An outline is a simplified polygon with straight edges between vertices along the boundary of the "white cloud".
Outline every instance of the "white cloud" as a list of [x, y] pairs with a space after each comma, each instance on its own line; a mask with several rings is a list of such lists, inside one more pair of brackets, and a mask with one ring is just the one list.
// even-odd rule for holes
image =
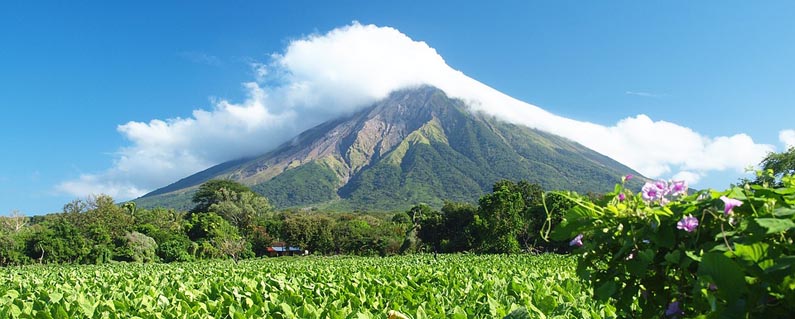
[[424, 42], [415, 41], [393, 28], [354, 23], [323, 34], [316, 34], [291, 42], [282, 53], [272, 55], [268, 63], [251, 63], [257, 82], [243, 84], [249, 97], [240, 104], [224, 100], [217, 101], [212, 110], [195, 110], [191, 117], [127, 123], [117, 129], [131, 144], [120, 149], [112, 168], [99, 174], [87, 175], [58, 185], [60, 190], [79, 196], [97, 192], [114, 193], [125, 198], [134, 197], [220, 162], [262, 153], [309, 127], [360, 108], [387, 96], [392, 90], [424, 84], [436, 86], [451, 96], [465, 100], [476, 110], [481, 110], [511, 122], [536, 128], [569, 138], [619, 161], [650, 177], [666, 177], [675, 174], [694, 183], [711, 171], [733, 170], [739, 172], [749, 165], [756, 163], [774, 147], [756, 143], [747, 135], [707, 137], [689, 128], [661, 120], [656, 121], [643, 114], [627, 117], [610, 126], [568, 119], [505, 95], [448, 66], [440, 55]]
[[625, 91], [625, 95], [630, 95], [643, 97], [654, 98], [659, 98], [664, 96], [665, 95], [655, 93], [640, 91]]
[[786, 129], [788, 130], [783, 130], [779, 132], [779, 140], [784, 144], [785, 148], [795, 147], [795, 129]]
[[265, 64], [258, 62], [253, 62], [249, 64], [254, 73], [256, 81], [259, 82], [264, 82], [266, 79], [268, 75], [268, 66]]
[[78, 196], [85, 196], [95, 194], [106, 194], [116, 198], [134, 198], [145, 192], [132, 183], [127, 183], [118, 180], [120, 176], [114, 176], [111, 169], [110, 171], [102, 174], [82, 174], [79, 178], [61, 183], [56, 188], [57, 190]]
[[701, 177], [699, 174], [688, 171], [680, 171], [679, 173], [675, 174], [672, 178], [672, 180], [682, 180], [686, 181], [688, 185], [692, 185], [697, 184]]
[[[135, 197], [218, 163], [237, 158], [256, 155], [279, 144], [300, 130], [309, 127], [311, 123], [301, 126], [297, 112], [290, 110], [275, 113], [264, 105], [268, 95], [255, 83], [245, 83], [245, 87], [249, 96], [244, 102], [237, 104], [224, 100], [217, 101], [213, 110], [195, 110], [190, 118], [178, 118], [166, 120], [153, 120], [147, 123], [131, 122], [118, 126], [117, 130], [130, 141], [131, 145], [122, 148], [118, 151], [112, 168], [99, 174], [83, 174], [78, 179], [64, 182], [56, 186], [57, 190], [76, 196], [103, 193], [124, 199]], [[319, 121], [305, 115], [313, 123]]]

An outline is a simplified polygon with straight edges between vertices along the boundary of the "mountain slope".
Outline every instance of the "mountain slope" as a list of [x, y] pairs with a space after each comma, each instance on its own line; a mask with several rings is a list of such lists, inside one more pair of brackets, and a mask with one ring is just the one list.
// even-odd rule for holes
[[474, 201], [500, 179], [523, 179], [540, 184], [548, 189], [568, 189], [581, 192], [610, 190], [622, 175], [635, 172], [623, 165], [567, 139], [537, 130], [505, 123], [485, 114], [471, 112], [463, 101], [449, 98], [437, 88], [425, 87], [398, 91], [372, 106], [347, 117], [324, 123], [301, 134], [291, 141], [261, 156], [224, 163], [188, 177], [137, 199], [138, 205], [153, 206], [162, 204], [182, 208], [190, 204], [185, 202], [193, 190], [205, 181], [214, 178], [232, 179], [251, 186], [256, 191], [268, 197], [277, 207], [318, 206], [343, 209], [384, 210], [402, 209], [419, 202], [440, 205], [443, 200]]

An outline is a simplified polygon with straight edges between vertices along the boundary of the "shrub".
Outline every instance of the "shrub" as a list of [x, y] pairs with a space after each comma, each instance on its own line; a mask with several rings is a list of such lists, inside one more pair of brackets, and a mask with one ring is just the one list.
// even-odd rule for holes
[[169, 262], [180, 261], [178, 262], [192, 261], [193, 257], [189, 251], [191, 245], [191, 241], [186, 238], [182, 238], [176, 237], [176, 238], [165, 242], [158, 246], [157, 253], [160, 258], [165, 262]]
[[158, 246], [154, 239], [138, 232], [130, 232], [123, 237], [125, 242], [124, 246], [122, 246], [118, 257], [123, 260], [138, 262], [149, 262], [158, 261], [159, 259], [156, 253]]
[[688, 188], [681, 183], [669, 184], [663, 181], [646, 184], [640, 194], [633, 194], [620, 184], [600, 202], [593, 203], [583, 197], [570, 193], [560, 193], [577, 204], [567, 212], [553, 234], [556, 239], [568, 238], [579, 257], [577, 275], [591, 282], [597, 299], [613, 301], [624, 317], [695, 317], [701, 315], [709, 317], [787, 317], [795, 312], [795, 249], [793, 243], [795, 208], [795, 177], [782, 178], [782, 187], [773, 188], [763, 185], [736, 187], [720, 192], [710, 190], [687, 196], [679, 193]]

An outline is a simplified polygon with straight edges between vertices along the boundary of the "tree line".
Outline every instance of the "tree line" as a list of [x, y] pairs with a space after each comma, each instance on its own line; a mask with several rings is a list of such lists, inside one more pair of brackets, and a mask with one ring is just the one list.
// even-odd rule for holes
[[241, 259], [268, 255], [267, 248], [278, 241], [317, 254], [389, 255], [418, 252], [449, 252], [508, 253], [533, 250], [553, 250], [561, 247], [540, 240], [542, 229], [557, 222], [566, 205], [562, 199], [545, 194], [540, 186], [527, 182], [500, 181], [495, 184], [492, 193], [481, 196], [478, 205], [458, 202], [446, 202], [440, 211], [422, 203], [400, 213], [343, 213], [302, 210], [275, 211], [267, 199], [241, 184], [227, 180], [211, 180], [200, 186], [193, 197], [194, 208], [188, 211], [159, 208], [153, 209], [138, 208], [134, 202], [116, 203], [111, 196], [100, 195], [67, 203], [60, 213], [29, 217], [18, 214], [0, 218], [0, 266], [40, 263], [67, 263], [94, 264], [110, 262], [170, 262], [220, 258]]

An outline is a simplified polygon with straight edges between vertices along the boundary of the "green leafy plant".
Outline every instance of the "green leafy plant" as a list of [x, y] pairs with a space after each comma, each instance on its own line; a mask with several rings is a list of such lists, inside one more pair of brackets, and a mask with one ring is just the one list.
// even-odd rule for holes
[[516, 315], [522, 313], [529, 314], [529, 318], [615, 318], [614, 310], [593, 300], [588, 287], [574, 275], [575, 260], [569, 256], [553, 255], [446, 255], [416, 254], [390, 257], [291, 257], [241, 260], [238, 264], [228, 260], [220, 260], [164, 264], [120, 263], [101, 265], [55, 265], [14, 267], [0, 273], [0, 318], [387, 318], [391, 315], [401, 318], [501, 318], [513, 313], [513, 318], [528, 318]]
[[795, 312], [795, 248], [792, 241], [795, 228], [795, 178], [785, 175], [780, 186], [758, 185], [734, 187], [722, 192], [710, 190], [686, 196], [682, 191], [688, 189], [681, 182], [669, 184], [663, 181], [647, 183], [639, 194], [634, 194], [621, 185], [596, 203], [572, 193], [559, 193], [577, 204], [566, 213], [560, 225], [553, 233], [553, 239], [568, 239], [579, 256], [577, 274], [592, 283], [596, 298], [615, 304], [622, 317], [658, 318], [663, 317], [767, 317], [774, 318], [787, 317]]

